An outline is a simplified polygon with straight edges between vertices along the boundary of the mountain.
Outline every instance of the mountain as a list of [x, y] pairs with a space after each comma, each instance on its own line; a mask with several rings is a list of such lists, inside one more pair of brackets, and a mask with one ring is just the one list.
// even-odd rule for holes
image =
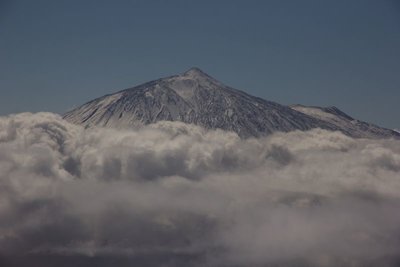
[[67, 121], [87, 127], [100, 126], [122, 128], [136, 127], [161, 121], [179, 121], [195, 124], [211, 129], [221, 129], [235, 132], [243, 138], [264, 136], [279, 131], [308, 130], [314, 128], [320, 128], [334, 131], [337, 130], [354, 137], [364, 137], [375, 138], [400, 136], [394, 131], [382, 128], [353, 119], [336, 108], [323, 108], [299, 106], [286, 106], [259, 98], [225, 85], [197, 68], [192, 68], [182, 74], [159, 79], [95, 99], [67, 113], [63, 116]]
[[366, 122], [360, 121], [351, 117], [340, 110], [334, 106], [330, 107], [314, 107], [299, 105], [292, 105], [291, 108], [298, 111], [315, 118], [336, 126], [345, 134], [353, 137], [362, 138], [382, 138], [399, 137], [400, 135], [399, 133], [393, 130], [383, 128]]

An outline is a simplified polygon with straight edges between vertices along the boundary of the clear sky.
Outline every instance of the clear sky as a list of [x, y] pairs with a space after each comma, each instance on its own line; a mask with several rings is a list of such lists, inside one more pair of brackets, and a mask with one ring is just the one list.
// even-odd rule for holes
[[301, 104], [322, 106], [335, 105], [352, 116], [390, 128], [400, 128], [400, 1], [380, 0], [309, 0], [305, 1], [291, 0], [261, 1], [241, 0], [180, 0], [105, 1], [97, 0], [38, 0], [34, 1], [0, 0], [0, 115], [25, 111], [49, 111], [61, 113], [96, 97], [158, 78], [180, 73], [195, 65], [226, 84], [263, 98], [285, 104]]

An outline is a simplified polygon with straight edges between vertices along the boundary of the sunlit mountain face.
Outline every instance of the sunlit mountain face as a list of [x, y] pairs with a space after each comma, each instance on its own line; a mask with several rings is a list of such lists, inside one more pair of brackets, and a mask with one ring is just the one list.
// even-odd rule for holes
[[357, 120], [334, 107], [323, 108], [317, 107], [308, 107], [300, 105], [287, 106], [252, 96], [244, 92], [225, 85], [210, 76], [198, 68], [192, 68], [182, 74], [156, 80], [131, 88], [98, 98], [83, 105], [65, 114], [64, 117], [67, 121], [87, 127], [102, 126], [117, 128], [134, 128], [161, 121], [178, 121], [198, 125], [208, 129], [221, 129], [235, 132], [242, 138], [265, 136], [278, 131], [287, 132], [298, 130], [302, 131], [317, 128], [341, 132], [352, 137], [379, 138], [400, 137], [400, 133]]

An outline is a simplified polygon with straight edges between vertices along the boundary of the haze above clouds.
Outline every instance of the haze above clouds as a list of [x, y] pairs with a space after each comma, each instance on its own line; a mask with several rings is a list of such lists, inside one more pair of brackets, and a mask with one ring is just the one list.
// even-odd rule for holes
[[0, 118], [0, 264], [10, 266], [31, 263], [51, 264], [62, 258], [60, 266], [80, 262], [87, 265], [100, 266], [109, 264], [111, 259], [120, 266], [131, 264], [133, 259], [147, 266], [255, 266], [261, 265], [368, 266], [380, 265], [395, 266], [399, 263], [400, 231], [400, 140], [380, 140], [352, 139], [338, 132], [330, 132], [317, 129], [306, 132], [277, 133], [261, 139], [240, 139], [235, 134], [218, 130], [207, 130], [196, 126], [173, 122], [164, 122], [131, 131], [99, 128], [87, 129], [68, 123], [53, 113], [21, 113]]

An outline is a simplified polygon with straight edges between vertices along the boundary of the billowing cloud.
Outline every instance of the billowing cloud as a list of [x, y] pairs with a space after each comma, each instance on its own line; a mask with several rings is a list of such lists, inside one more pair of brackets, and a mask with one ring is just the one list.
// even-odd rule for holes
[[129, 266], [133, 264], [151, 266], [399, 266], [400, 259], [400, 140], [353, 139], [336, 132], [329, 132], [318, 129], [306, 132], [277, 133], [265, 138], [244, 140], [231, 133], [172, 122], [163, 122], [137, 130], [87, 129], [67, 123], [57, 115], [49, 113], [23, 113], [0, 118], [0, 265], [9, 266], [43, 265], [48, 266]]

